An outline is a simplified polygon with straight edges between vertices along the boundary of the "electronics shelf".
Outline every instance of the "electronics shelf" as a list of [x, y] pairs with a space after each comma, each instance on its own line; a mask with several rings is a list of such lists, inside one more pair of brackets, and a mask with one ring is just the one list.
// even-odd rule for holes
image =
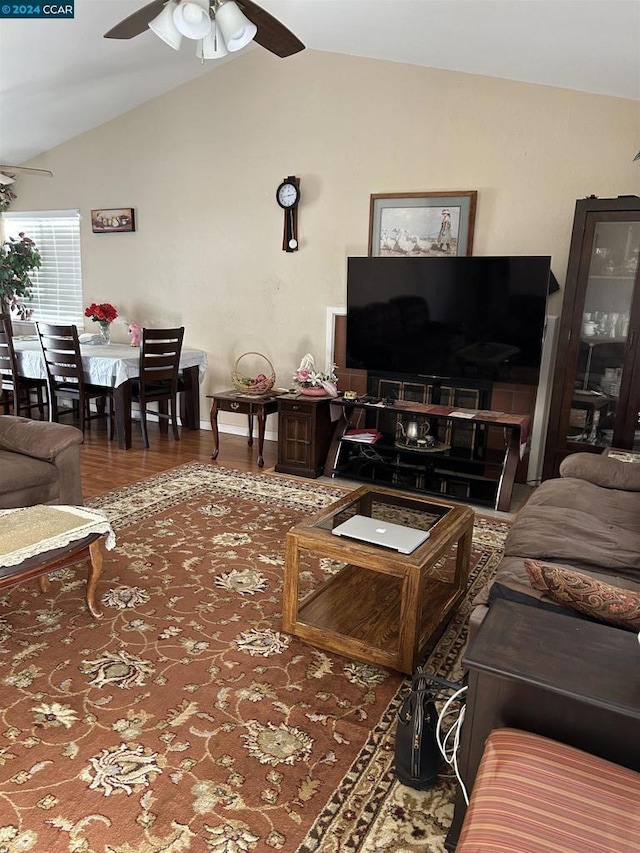
[[[342, 408], [325, 469], [334, 477], [340, 477], [481, 504], [503, 511], [508, 511], [521, 449], [526, 444], [530, 427], [530, 416], [482, 410], [472, 410], [397, 400], [390, 405], [378, 404], [374, 406], [363, 400], [338, 400], [334, 403]], [[352, 419], [365, 409], [368, 421], [375, 420], [375, 427], [381, 438], [370, 444], [350, 440], [347, 431], [353, 428]]]

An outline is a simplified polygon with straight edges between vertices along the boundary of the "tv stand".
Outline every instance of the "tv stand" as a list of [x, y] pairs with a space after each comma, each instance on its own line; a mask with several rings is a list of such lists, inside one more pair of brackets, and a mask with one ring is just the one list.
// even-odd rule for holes
[[[340, 398], [331, 403], [341, 407], [324, 471], [332, 476], [395, 487], [489, 506], [499, 511], [509, 511], [517, 466], [529, 436], [531, 419], [526, 415], [413, 402], [400, 399], [387, 406], [384, 400], [374, 403], [362, 398], [347, 400]], [[375, 441], [363, 441], [359, 429], [374, 433]]]

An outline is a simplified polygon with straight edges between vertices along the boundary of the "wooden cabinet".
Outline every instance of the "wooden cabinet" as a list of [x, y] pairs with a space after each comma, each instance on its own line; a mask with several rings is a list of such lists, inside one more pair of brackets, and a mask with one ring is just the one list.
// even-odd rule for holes
[[276, 472], [314, 478], [322, 475], [333, 432], [330, 414], [331, 398], [315, 398], [292, 395], [283, 395], [278, 398], [278, 460], [275, 468]]
[[638, 413], [640, 409], [640, 349], [638, 345], [640, 330], [640, 197], [630, 196], [613, 199], [587, 198], [576, 203], [553, 383], [543, 471], [543, 479], [557, 476], [560, 463], [565, 456], [578, 451], [601, 452], [605, 447], [614, 446], [625, 449], [640, 449], [640, 431], [638, 427]]

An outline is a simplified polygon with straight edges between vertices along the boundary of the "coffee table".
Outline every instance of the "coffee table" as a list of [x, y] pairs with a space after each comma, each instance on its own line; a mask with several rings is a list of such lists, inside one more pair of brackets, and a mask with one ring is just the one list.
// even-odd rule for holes
[[115, 534], [105, 514], [98, 510], [77, 506], [38, 505], [30, 507], [0, 510], [0, 590], [38, 577], [41, 592], [46, 592], [49, 584], [47, 575], [56, 570], [82, 562], [89, 562], [86, 597], [88, 609], [95, 618], [100, 618], [102, 613], [95, 600], [96, 588], [103, 566], [102, 545], [109, 550], [115, 546]]
[[[468, 578], [474, 513], [470, 507], [384, 488], [364, 486], [348, 494], [307, 520], [293, 527], [287, 535], [283, 598], [283, 630], [317, 647], [369, 663], [411, 673], [441, 634], [453, 609], [465, 594]], [[333, 535], [331, 530], [355, 513], [430, 530], [430, 538], [410, 554], [406, 555], [378, 546]], [[327, 577], [332, 565], [338, 570]]]

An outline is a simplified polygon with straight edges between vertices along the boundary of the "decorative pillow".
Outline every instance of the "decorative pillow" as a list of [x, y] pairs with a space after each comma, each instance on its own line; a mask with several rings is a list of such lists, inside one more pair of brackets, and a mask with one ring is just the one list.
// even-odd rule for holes
[[562, 567], [545, 564], [540, 564], [540, 573], [545, 582], [548, 595], [555, 601], [575, 609], [594, 619], [614, 626], [636, 631], [640, 630], [640, 592], [625, 589], [598, 581], [591, 577]]
[[547, 584], [542, 574], [542, 567], [548, 564], [540, 563], [541, 562], [531, 559], [524, 559], [524, 565], [528, 574], [531, 585], [534, 589], [541, 591], [547, 591]]

